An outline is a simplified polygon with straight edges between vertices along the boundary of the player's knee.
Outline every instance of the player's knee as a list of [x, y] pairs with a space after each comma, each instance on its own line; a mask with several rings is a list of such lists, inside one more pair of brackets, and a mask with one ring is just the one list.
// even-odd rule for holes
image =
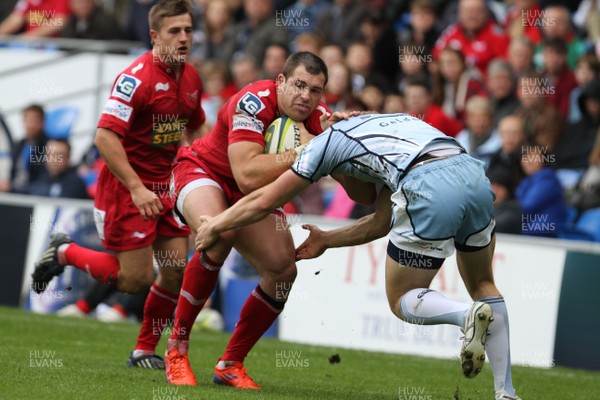
[[[160, 268], [159, 273], [160, 279], [166, 287], [180, 287], [183, 279], [183, 274], [185, 269], [180, 267], [175, 268]], [[188, 262], [186, 259], [182, 259], [177, 261], [181, 262], [177, 265], [184, 265]]]
[[291, 260], [283, 259], [273, 264], [266, 273], [268, 275], [274, 280], [280, 282], [294, 282], [297, 275], [297, 271], [295, 261]]
[[143, 273], [121, 274], [119, 276], [118, 283], [118, 287], [119, 291], [126, 293], [137, 293], [142, 292], [148, 289], [152, 284], [154, 280], [154, 275], [153, 271], [150, 273]]
[[495, 282], [487, 280], [479, 281], [477, 285], [468, 290], [471, 295], [472, 299], [476, 300], [481, 298], [498, 296], [501, 295], [494, 283]]
[[395, 296], [388, 296], [388, 302], [390, 309], [395, 316], [402, 320], [404, 320], [404, 316], [403, 316], [400, 304], [401, 299], [402, 295], [399, 295]]

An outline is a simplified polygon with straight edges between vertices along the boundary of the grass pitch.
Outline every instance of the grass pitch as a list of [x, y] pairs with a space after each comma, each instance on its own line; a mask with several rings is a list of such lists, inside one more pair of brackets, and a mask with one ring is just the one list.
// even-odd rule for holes
[[[212, 384], [212, 369], [225, 347], [230, 334], [192, 332], [190, 359], [199, 383], [198, 387], [177, 387], [166, 384], [164, 372], [127, 368], [126, 361], [140, 326], [120, 323], [108, 324], [96, 321], [33, 314], [10, 308], [0, 308], [0, 359], [0, 399], [79, 399], [159, 400], [230, 399], [289, 400], [293, 399], [390, 400], [493, 400], [492, 371], [487, 364], [479, 377], [471, 381], [462, 377], [458, 360], [442, 360], [285, 343], [274, 339], [262, 339], [253, 350], [245, 363], [251, 376], [262, 386], [262, 391], [244, 391]], [[561, 368], [541, 369], [513, 367], [514, 384], [523, 400], [590, 400], [600, 398], [600, 373]], [[329, 358], [339, 354], [340, 363], [331, 363]], [[159, 351], [163, 352], [166, 338], [162, 338]]]

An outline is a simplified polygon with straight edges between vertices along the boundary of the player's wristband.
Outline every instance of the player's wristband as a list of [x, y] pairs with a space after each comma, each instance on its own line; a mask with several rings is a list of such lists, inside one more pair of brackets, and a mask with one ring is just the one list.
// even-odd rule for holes
[[296, 155], [295, 161], [297, 161], [299, 157], [306, 145], [307, 144], [303, 144], [293, 149], [295, 151]]

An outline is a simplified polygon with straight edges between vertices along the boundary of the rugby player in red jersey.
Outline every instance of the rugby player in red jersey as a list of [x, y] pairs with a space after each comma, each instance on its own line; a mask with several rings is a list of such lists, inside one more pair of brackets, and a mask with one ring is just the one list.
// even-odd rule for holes
[[[140, 292], [150, 287], [144, 310], [144, 318], [135, 348], [128, 359], [128, 365], [156, 369], [164, 369], [164, 361], [154, 353], [163, 327], [172, 316], [176, 306], [184, 268], [187, 262], [187, 239], [191, 231], [175, 216], [169, 194], [169, 182], [172, 163], [182, 140], [187, 136], [198, 131], [205, 119], [201, 105], [202, 83], [197, 71], [186, 63], [192, 44], [192, 6], [189, 0], [163, 0], [152, 8], [149, 14], [150, 30], [153, 48], [135, 61], [117, 77], [98, 124], [95, 143], [106, 164], [100, 175], [94, 211], [96, 226], [104, 247], [113, 251], [115, 255], [91, 250], [79, 246], [63, 233], [54, 234], [47, 250], [37, 263], [33, 276], [33, 289], [38, 293], [43, 291], [52, 277], [63, 272], [65, 265], [71, 265], [88, 273], [99, 282], [127, 293]], [[153, 257], [158, 261], [159, 273], [155, 280]]]
[[[310, 52], [299, 52], [289, 57], [282, 72], [275, 81], [266, 80], [253, 83], [245, 87], [223, 105], [219, 112], [217, 122], [209, 134], [193, 143], [190, 147], [180, 149], [173, 171], [172, 190], [176, 208], [193, 231], [199, 227], [199, 219], [203, 214], [216, 215], [232, 205], [246, 194], [273, 181], [292, 165], [302, 146], [282, 154], [265, 154], [265, 131], [276, 118], [285, 115], [298, 122], [301, 133], [301, 145], [333, 123], [349, 116], [345, 113], [331, 113], [320, 100], [328, 78], [326, 64], [319, 58]], [[296, 275], [294, 244], [289, 231], [280, 229], [282, 215], [274, 214], [264, 220], [235, 232], [224, 233], [213, 247], [196, 253], [186, 267], [172, 334], [168, 344], [165, 362], [166, 377], [170, 383], [178, 385], [198, 385], [188, 359], [189, 335], [191, 326], [206, 300], [214, 289], [220, 268], [233, 245], [262, 275], [259, 284], [252, 292], [242, 308], [239, 320], [225, 351], [215, 367], [213, 382], [245, 389], [257, 389], [261, 388], [246, 374], [243, 362], [249, 351], [282, 311], [289, 291]]]

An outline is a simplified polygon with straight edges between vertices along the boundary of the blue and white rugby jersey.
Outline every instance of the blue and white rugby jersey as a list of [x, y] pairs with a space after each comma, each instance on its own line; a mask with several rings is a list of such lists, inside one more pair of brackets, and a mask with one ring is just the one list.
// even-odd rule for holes
[[393, 192], [398, 190], [400, 183], [412, 161], [419, 156], [433, 151], [463, 149], [455, 140], [419, 119], [406, 114], [370, 114], [354, 117], [337, 123], [309, 142], [292, 168], [296, 174], [313, 182], [328, 174], [352, 176], [362, 181], [386, 184]]

